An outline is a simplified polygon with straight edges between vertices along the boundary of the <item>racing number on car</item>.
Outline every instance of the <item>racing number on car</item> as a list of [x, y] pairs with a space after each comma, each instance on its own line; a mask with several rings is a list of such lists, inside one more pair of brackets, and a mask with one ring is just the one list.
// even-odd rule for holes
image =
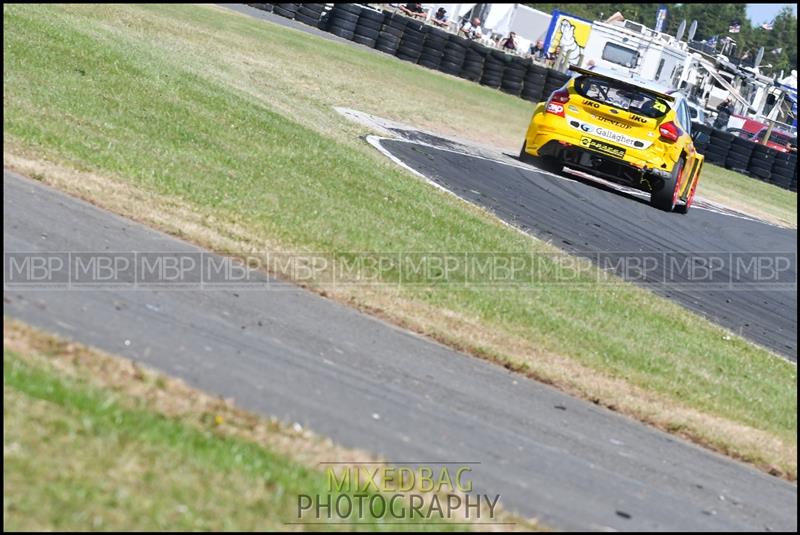
[[665, 113], [666, 111], [666, 106], [663, 102], [657, 101], [656, 101], [652, 103], [653, 108], [654, 108], [660, 112]]

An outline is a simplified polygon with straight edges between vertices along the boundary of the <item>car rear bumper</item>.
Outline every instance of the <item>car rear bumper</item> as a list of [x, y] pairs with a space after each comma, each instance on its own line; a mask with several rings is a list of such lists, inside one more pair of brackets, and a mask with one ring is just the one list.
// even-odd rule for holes
[[627, 185], [648, 192], [659, 189], [665, 178], [670, 176], [669, 172], [655, 168], [649, 168], [645, 165], [639, 166], [618, 158], [563, 141], [551, 140], [538, 148], [537, 154], [541, 157], [547, 157], [556, 159], [568, 167], [581, 169], [609, 180]]

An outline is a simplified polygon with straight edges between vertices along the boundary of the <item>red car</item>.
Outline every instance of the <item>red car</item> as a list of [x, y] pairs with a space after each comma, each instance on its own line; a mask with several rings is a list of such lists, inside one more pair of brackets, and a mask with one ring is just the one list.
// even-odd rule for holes
[[[773, 129], [767, 142], [767, 146], [781, 152], [796, 152], [797, 143], [796, 136], [794, 136], [790, 133], [773, 128]], [[764, 127], [750, 137], [750, 140], [759, 143], [761, 143], [769, 127]]]
[[[762, 122], [749, 118], [737, 115], [733, 115], [729, 118], [727, 131], [735, 134], [740, 137], [756, 142], [760, 143], [763, 139], [769, 126]], [[782, 152], [790, 152], [788, 145], [794, 146], [793, 151], [796, 151], [796, 136], [789, 132], [774, 127], [767, 144], [769, 147]]]

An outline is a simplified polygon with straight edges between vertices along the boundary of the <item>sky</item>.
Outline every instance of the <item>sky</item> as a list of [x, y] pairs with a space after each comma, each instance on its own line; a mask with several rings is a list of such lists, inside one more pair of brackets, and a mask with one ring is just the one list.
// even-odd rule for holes
[[760, 24], [771, 21], [776, 14], [785, 6], [791, 6], [796, 16], [797, 13], [797, 4], [747, 4], [747, 15], [753, 24]]

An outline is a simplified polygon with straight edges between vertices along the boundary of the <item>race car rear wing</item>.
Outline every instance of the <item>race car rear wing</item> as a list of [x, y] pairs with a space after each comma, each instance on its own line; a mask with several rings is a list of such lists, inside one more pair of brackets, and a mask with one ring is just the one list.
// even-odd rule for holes
[[621, 75], [618, 77], [596, 71], [589, 70], [574, 66], [570, 66], [568, 71], [583, 75], [590, 76], [615, 82], [615, 83], [624, 85], [634, 90], [649, 94], [670, 102], [675, 102], [675, 97], [660, 91], [644, 86], [636, 84], [636, 81]]

